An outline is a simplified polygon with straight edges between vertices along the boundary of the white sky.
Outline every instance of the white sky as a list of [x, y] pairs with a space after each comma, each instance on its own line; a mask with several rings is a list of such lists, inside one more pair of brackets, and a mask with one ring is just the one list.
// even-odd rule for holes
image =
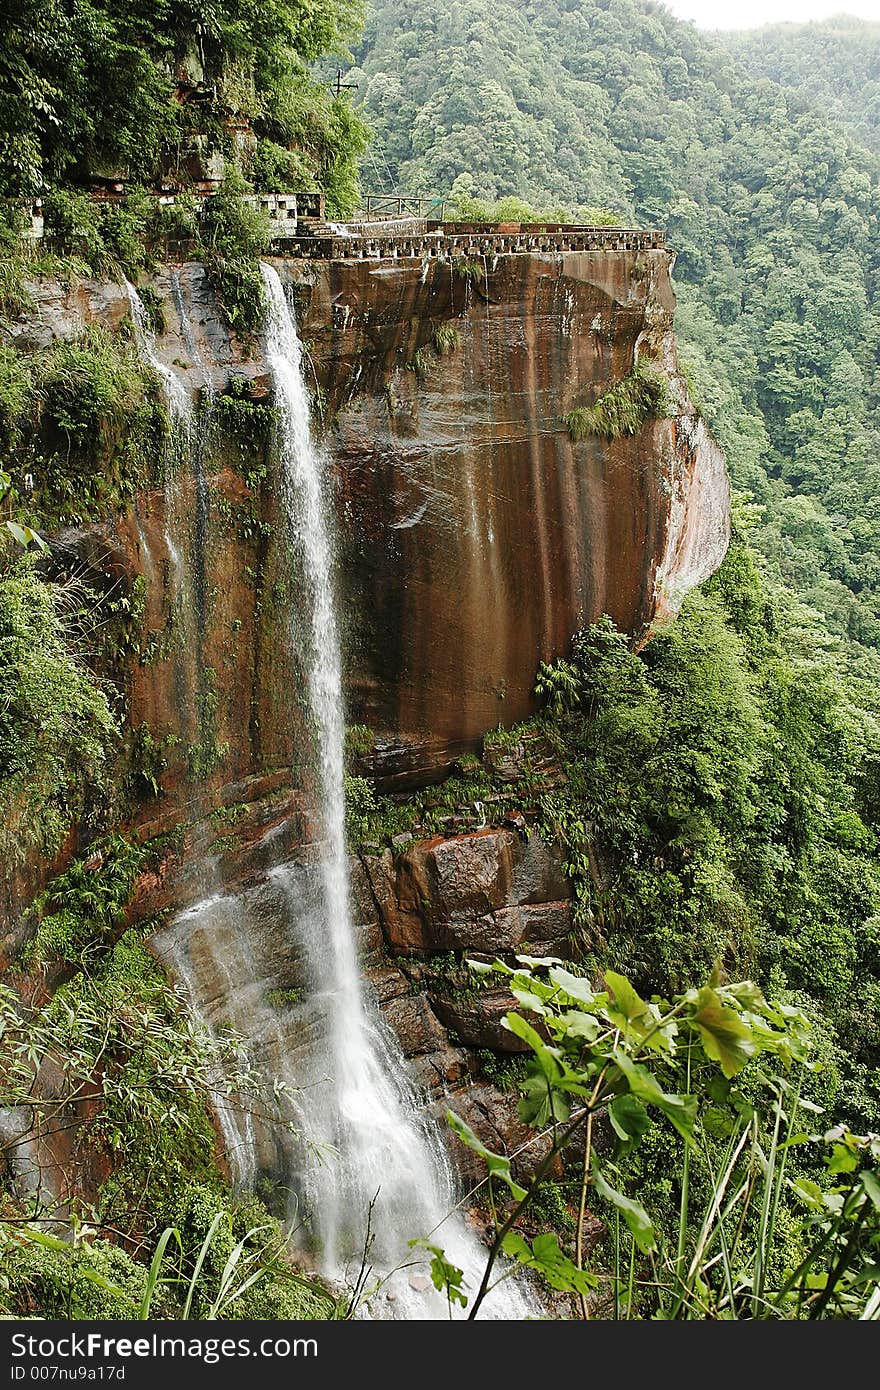
[[752, 28], [771, 23], [786, 22], [803, 22], [826, 19], [836, 14], [845, 13], [864, 19], [880, 21], [880, 0], [663, 0], [664, 4], [679, 18], [692, 20], [702, 29], [737, 29]]

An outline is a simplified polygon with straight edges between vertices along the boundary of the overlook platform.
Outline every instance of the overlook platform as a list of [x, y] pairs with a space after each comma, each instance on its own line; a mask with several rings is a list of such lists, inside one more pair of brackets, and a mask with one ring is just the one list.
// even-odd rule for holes
[[665, 233], [661, 230], [579, 226], [559, 227], [525, 226], [513, 228], [508, 225], [462, 228], [460, 224], [428, 223], [423, 227], [396, 228], [393, 224], [341, 224], [315, 229], [312, 234], [292, 237], [284, 241], [284, 254], [308, 259], [325, 260], [350, 259], [385, 260], [403, 258], [477, 259], [514, 253], [647, 250], [665, 248]]

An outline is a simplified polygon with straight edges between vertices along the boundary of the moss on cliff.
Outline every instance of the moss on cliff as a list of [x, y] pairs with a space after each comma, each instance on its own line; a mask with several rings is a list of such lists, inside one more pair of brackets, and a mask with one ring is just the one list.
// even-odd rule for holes
[[0, 769], [0, 859], [10, 867], [35, 854], [51, 860], [58, 850], [72, 821], [82, 815], [95, 791], [103, 785], [118, 729], [106, 696], [81, 659], [70, 620], [71, 596], [61, 586], [43, 582], [33, 561], [25, 557], [0, 576]]
[[6, 466], [15, 484], [10, 500], [33, 525], [49, 529], [99, 518], [122, 508], [133, 496], [137, 487], [161, 477], [169, 427], [168, 416], [155, 375], [141, 360], [129, 332], [113, 333], [101, 324], [91, 324], [74, 341], [59, 340], [43, 351], [23, 355], [9, 347], [0, 354], [0, 437], [9, 449]]
[[665, 376], [654, 366], [637, 362], [628, 375], [607, 389], [591, 406], [578, 407], [567, 413], [562, 419], [573, 442], [578, 442], [590, 436], [612, 439], [639, 433], [648, 421], [669, 413], [668, 388]]

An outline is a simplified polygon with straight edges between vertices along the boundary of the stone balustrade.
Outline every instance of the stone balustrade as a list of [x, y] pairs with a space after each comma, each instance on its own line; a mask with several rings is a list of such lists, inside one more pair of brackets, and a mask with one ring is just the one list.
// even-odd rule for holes
[[600, 227], [570, 227], [551, 231], [528, 229], [512, 232], [488, 229], [484, 232], [446, 232], [441, 228], [418, 235], [403, 233], [372, 233], [364, 228], [355, 235], [326, 235], [319, 229], [315, 235], [291, 238], [285, 245], [286, 252], [302, 258], [323, 260], [356, 259], [446, 258], [467, 260], [519, 253], [545, 253], [660, 249], [666, 246], [665, 232], [653, 230]]

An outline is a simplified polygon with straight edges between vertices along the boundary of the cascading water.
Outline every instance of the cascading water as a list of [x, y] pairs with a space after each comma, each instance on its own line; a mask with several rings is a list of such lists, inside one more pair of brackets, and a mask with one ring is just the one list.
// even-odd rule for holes
[[[458, 1216], [449, 1216], [454, 1201], [448, 1164], [441, 1143], [422, 1124], [401, 1056], [378, 1013], [364, 998], [351, 912], [344, 826], [344, 728], [340, 650], [332, 587], [332, 552], [325, 500], [322, 460], [312, 440], [300, 344], [277, 271], [265, 264], [262, 270], [268, 300], [266, 346], [278, 410], [284, 498], [292, 548], [302, 568], [306, 594], [309, 703], [315, 731], [318, 788], [323, 827], [319, 901], [304, 913], [301, 904], [290, 902], [291, 923], [306, 961], [314, 1006], [320, 1007], [324, 1035], [309, 1077], [299, 1079], [305, 1091], [299, 1118], [308, 1149], [333, 1154], [323, 1165], [312, 1160], [300, 1178], [309, 1218], [329, 1273], [341, 1274], [362, 1248], [370, 1204], [374, 1201], [372, 1263], [386, 1272], [409, 1259], [407, 1240], [430, 1235], [465, 1272], [472, 1294], [477, 1287], [486, 1252]], [[400, 1271], [386, 1284], [384, 1304], [370, 1309], [375, 1316], [426, 1318], [447, 1316], [446, 1301]], [[535, 1311], [522, 1290], [509, 1279], [485, 1304], [487, 1317], [522, 1319]]]
[[171, 369], [158, 358], [155, 346], [155, 336], [149, 324], [144, 305], [134, 285], [125, 279], [125, 286], [131, 309], [132, 321], [139, 350], [144, 359], [150, 364], [160, 378], [168, 403], [172, 424], [188, 427], [192, 412], [192, 404], [189, 392]]
[[204, 466], [204, 452], [216, 398], [216, 392], [212, 376], [203, 359], [197, 344], [181, 287], [180, 276], [175, 268], [169, 272], [169, 284], [180, 324], [181, 332], [191, 360], [202, 374], [204, 394], [196, 431], [192, 427], [192, 419], [188, 420], [187, 433], [188, 455], [195, 487], [195, 537], [193, 573], [195, 584], [195, 600], [197, 625], [196, 636], [200, 645], [204, 624], [206, 596], [206, 583], [204, 559], [208, 528], [209, 502], [209, 488]]
[[[124, 283], [129, 301], [135, 337], [140, 355], [152, 368], [160, 379], [170, 415], [173, 435], [182, 437], [183, 445], [189, 445], [192, 423], [192, 400], [189, 392], [173, 371], [159, 357], [156, 350], [154, 333], [148, 321], [145, 307], [135, 286], [126, 279]], [[170, 525], [166, 524], [164, 538], [177, 593], [182, 593], [186, 579], [185, 569], [180, 552], [173, 538]], [[166, 511], [169, 516], [175, 511], [177, 467], [170, 467], [166, 474]]]

